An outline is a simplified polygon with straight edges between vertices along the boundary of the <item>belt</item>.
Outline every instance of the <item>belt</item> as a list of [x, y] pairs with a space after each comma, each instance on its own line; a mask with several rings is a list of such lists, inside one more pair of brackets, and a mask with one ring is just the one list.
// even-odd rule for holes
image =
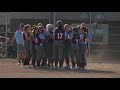
[[64, 40], [58, 39], [54, 39], [58, 41], [62, 41]]

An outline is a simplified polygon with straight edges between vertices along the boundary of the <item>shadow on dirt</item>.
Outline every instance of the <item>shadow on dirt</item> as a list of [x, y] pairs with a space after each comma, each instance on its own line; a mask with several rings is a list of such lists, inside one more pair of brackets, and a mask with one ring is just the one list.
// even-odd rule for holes
[[34, 69], [37, 70], [43, 71], [54, 72], [67, 72], [65, 73], [70, 72], [83, 73], [100, 73], [109, 74], [116, 73], [111, 71], [97, 70], [89, 69], [83, 70], [79, 69], [79, 70], [65, 69], [47, 69], [49, 68], [45, 69], [43, 68], [41, 69]]

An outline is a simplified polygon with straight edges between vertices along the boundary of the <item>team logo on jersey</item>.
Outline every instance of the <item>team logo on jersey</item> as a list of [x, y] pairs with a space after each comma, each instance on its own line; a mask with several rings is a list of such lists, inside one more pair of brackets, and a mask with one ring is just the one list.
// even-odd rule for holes
[[73, 45], [74, 44], [78, 44], [79, 43], [79, 39], [80, 39], [78, 34], [74, 34], [72, 40]]

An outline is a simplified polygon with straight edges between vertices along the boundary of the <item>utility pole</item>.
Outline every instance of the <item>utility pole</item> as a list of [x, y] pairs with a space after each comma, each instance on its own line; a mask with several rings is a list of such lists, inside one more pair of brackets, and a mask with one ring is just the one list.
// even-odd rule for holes
[[6, 41], [5, 46], [5, 56], [7, 59], [7, 47], [8, 49], [7, 44], [7, 35], [8, 27], [7, 29], [8, 19], [8, 13], [6, 11], [6, 36], [5, 43]]

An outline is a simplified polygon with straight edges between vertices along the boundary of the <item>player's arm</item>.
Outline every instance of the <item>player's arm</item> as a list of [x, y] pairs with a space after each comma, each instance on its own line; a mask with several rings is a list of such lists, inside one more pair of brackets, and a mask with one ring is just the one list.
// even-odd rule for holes
[[55, 39], [55, 30], [53, 30], [52, 40], [53, 39]]
[[91, 38], [88, 37], [87, 40], [89, 42], [91, 42]]
[[47, 30], [46, 35], [49, 36], [51, 38], [54, 36], [48, 31]]
[[92, 34], [90, 33], [88, 33], [88, 42], [91, 42], [92, 40]]
[[81, 42], [81, 38], [79, 34], [79, 42]]
[[80, 36], [80, 41], [81, 39], [82, 43], [84, 43], [83, 39], [84, 35], [82, 33]]
[[73, 34], [71, 34], [73, 33], [69, 34], [69, 39], [72, 39], [73, 38]]
[[28, 40], [30, 40], [31, 42], [32, 38], [32, 32], [28, 32], [29, 36], [28, 35]]
[[13, 37], [11, 42], [13, 42], [16, 38], [16, 31]]
[[68, 35], [66, 31], [65, 34], [65, 40], [68, 40]]

